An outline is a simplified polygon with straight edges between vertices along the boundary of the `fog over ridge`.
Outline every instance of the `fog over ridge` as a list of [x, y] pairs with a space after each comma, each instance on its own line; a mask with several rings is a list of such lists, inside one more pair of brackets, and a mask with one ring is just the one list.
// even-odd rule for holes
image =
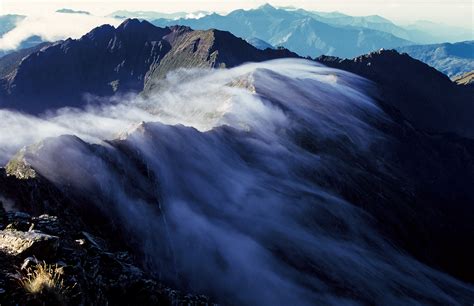
[[[148, 265], [164, 280], [195, 292], [204, 293], [224, 303], [251, 305], [361, 305], [375, 303], [386, 305], [414, 304], [418, 303], [460, 305], [458, 298], [466, 300], [474, 295], [474, 288], [422, 264], [396, 248], [376, 228], [370, 214], [346, 201], [324, 183], [331, 178], [350, 181], [352, 172], [360, 169], [344, 156], [357, 157], [384, 172], [386, 166], [370, 160], [374, 146], [383, 146], [389, 139], [379, 127], [391, 121], [374, 101], [372, 83], [357, 76], [302, 60], [279, 60], [264, 63], [250, 64], [227, 70], [178, 70], [156, 85], [157, 91], [141, 96], [115, 97], [105, 103], [83, 109], [64, 109], [37, 117], [0, 110], [0, 131], [10, 131], [0, 134], [1, 160], [5, 163], [21, 147], [43, 140], [41, 147], [33, 149], [28, 158], [35, 170], [58, 186], [71, 186], [81, 192], [96, 195], [96, 203], [121, 221], [141, 247]], [[146, 166], [146, 176], [140, 173], [136, 163]], [[68, 136], [49, 138], [66, 134], [76, 135], [80, 138]]]

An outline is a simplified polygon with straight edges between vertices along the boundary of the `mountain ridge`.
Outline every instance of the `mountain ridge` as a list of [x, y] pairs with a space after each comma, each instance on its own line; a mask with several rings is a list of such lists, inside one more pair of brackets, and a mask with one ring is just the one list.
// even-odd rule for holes
[[360, 75], [377, 83], [382, 96], [381, 100], [398, 110], [407, 118], [419, 127], [428, 130], [439, 132], [453, 132], [470, 138], [474, 138], [474, 128], [471, 123], [471, 115], [474, 111], [474, 103], [472, 103], [472, 91], [453, 82], [445, 75], [434, 68], [418, 60], [412, 58], [407, 54], [400, 54], [395, 50], [382, 50], [350, 59], [342, 59], [334, 57], [322, 56], [315, 59], [327, 66], [344, 70]]
[[396, 48], [400, 52], [408, 53], [412, 57], [422, 61], [447, 75], [447, 76], [452, 77], [474, 70], [474, 41], [461, 41], [463, 42], [451, 43], [447, 43], [423, 45], [415, 45]]
[[[186, 27], [176, 27], [159, 28], [146, 21], [140, 21], [136, 19], [128, 19], [116, 28], [109, 25], [97, 27], [77, 40], [69, 39], [55, 43], [39, 50], [30, 49], [31, 53], [27, 56], [23, 50], [23, 57], [12, 56], [8, 59], [15, 59], [9, 66], [15, 66], [14, 70], [0, 76], [0, 95], [5, 102], [5, 106], [35, 113], [43, 111], [48, 104], [50, 108], [65, 106], [64, 100], [70, 101], [66, 105], [73, 106], [84, 105], [83, 95], [89, 93], [99, 96], [110, 96], [115, 94], [142, 91], [150, 78], [161, 78], [171, 69], [182, 67], [231, 67], [247, 61], [261, 61], [273, 58], [286, 57], [296, 57], [297, 55], [285, 50], [258, 50], [243, 40], [235, 37], [230, 33], [217, 30], [195, 31]], [[179, 60], [171, 55], [183, 55]], [[220, 49], [220, 54], [210, 54]], [[96, 69], [95, 64], [100, 65], [100, 69]]]

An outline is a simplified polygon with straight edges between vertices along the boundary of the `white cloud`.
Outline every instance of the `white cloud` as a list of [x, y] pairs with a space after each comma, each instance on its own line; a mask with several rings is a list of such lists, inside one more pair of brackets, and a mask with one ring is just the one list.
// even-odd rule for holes
[[12, 50], [18, 48], [21, 42], [35, 35], [39, 36], [46, 41], [55, 41], [68, 38], [78, 38], [88, 32], [95, 27], [104, 24], [118, 25], [121, 21], [116, 19], [89, 15], [56, 13], [40, 16], [29, 16], [22, 21], [18, 23], [17, 27], [4, 35], [0, 40], [0, 50]]

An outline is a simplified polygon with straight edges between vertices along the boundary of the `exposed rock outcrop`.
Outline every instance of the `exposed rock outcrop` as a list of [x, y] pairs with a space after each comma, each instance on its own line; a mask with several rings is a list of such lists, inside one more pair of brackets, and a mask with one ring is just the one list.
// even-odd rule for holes
[[186, 295], [163, 286], [151, 276], [135, 265], [133, 257], [128, 251], [113, 251], [106, 241], [78, 228], [72, 228], [56, 217], [48, 215], [32, 217], [25, 213], [1, 211], [2, 228], [7, 228], [0, 231], [0, 305], [168, 305], [212, 305], [205, 296]]

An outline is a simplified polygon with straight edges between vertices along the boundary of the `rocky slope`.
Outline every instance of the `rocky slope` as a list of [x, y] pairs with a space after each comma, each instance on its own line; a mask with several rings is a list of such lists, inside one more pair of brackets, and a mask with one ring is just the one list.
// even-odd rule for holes
[[6, 61], [8, 69], [0, 61], [0, 92], [1, 106], [34, 113], [63, 106], [80, 106], [86, 104], [87, 94], [99, 96], [108, 96], [116, 94], [142, 91], [149, 78], [162, 78], [169, 70], [181, 67], [231, 67], [249, 61], [261, 61], [275, 58], [297, 56], [285, 50], [259, 50], [228, 33], [215, 30], [197, 31], [182, 27], [158, 28], [145, 21], [132, 19], [124, 21], [117, 29], [107, 24], [99, 27], [77, 40], [68, 39], [39, 50], [35, 48], [11, 55]]
[[[106, 304], [119, 305], [214, 305], [204, 296], [187, 295], [164, 286], [158, 281], [156, 275], [152, 275], [144, 271], [135, 253], [118, 239], [111, 239], [113, 228], [109, 221], [100, 231], [97, 227], [97, 216], [91, 211], [87, 214], [77, 214], [77, 208], [65, 196], [67, 195], [39, 176], [18, 179], [14, 176], [8, 176], [3, 168], [0, 171], [1, 191], [3, 202], [0, 202], [0, 301], [1, 305], [102, 305]], [[46, 212], [53, 213], [60, 217], [45, 214]], [[17, 209], [30, 212], [22, 212]]]
[[461, 87], [452, 82], [448, 77], [435, 69], [405, 54], [401, 54], [393, 50], [382, 50], [351, 59], [342, 59], [333, 57], [323, 56], [315, 59], [321, 63], [328, 66], [352, 72], [367, 78], [375, 82], [381, 93], [381, 99], [383, 103], [398, 110], [417, 127], [430, 131], [456, 133], [463, 136], [474, 138], [474, 130], [471, 115], [474, 111], [474, 104], [472, 100], [472, 91], [466, 88]]

